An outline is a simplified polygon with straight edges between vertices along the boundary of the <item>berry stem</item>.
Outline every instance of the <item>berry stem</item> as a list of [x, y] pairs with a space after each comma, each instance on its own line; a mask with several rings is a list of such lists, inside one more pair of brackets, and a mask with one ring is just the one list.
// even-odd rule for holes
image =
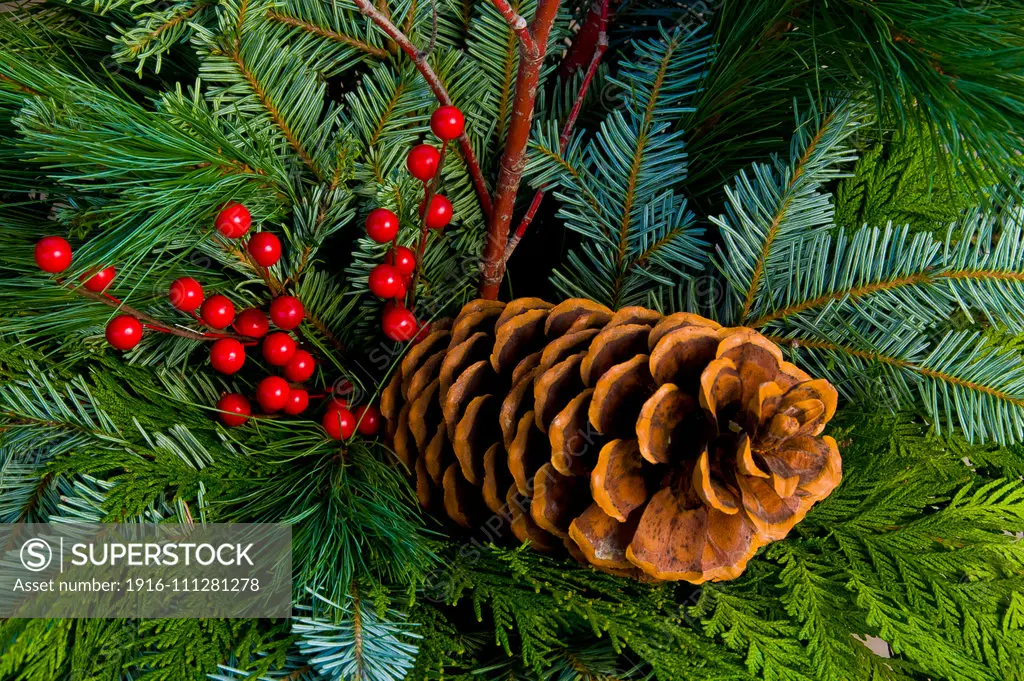
[[434, 177], [429, 181], [423, 181], [424, 197], [421, 217], [421, 229], [417, 252], [417, 256], [413, 273], [412, 283], [406, 297], [406, 305], [409, 310], [414, 310], [417, 286], [420, 278], [421, 266], [426, 247], [427, 240], [429, 236], [429, 230], [426, 219], [431, 201], [435, 194], [441, 178], [441, 173], [444, 165], [447, 145], [447, 139], [442, 144], [438, 165]]
[[[353, 0], [362, 14], [368, 17], [387, 35], [392, 39], [413, 62], [438, 100], [443, 105], [453, 105], [452, 101], [440, 79], [427, 61], [428, 53], [417, 48], [408, 37], [368, 0]], [[492, 201], [480, 166], [466, 133], [464, 131], [458, 138], [460, 153], [464, 160], [484, 216], [489, 217], [493, 211]]]
[[95, 293], [82, 289], [74, 289], [81, 295], [119, 310], [123, 313], [136, 318], [143, 326], [160, 332], [194, 340], [207, 341], [226, 337], [230, 337], [242, 340], [242, 336], [231, 334], [203, 333], [166, 325], [159, 320], [119, 301], [112, 296], [108, 296]]

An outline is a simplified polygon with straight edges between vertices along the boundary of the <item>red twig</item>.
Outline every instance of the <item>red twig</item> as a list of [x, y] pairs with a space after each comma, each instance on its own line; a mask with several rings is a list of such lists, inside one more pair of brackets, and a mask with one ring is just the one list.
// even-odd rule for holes
[[88, 298], [118, 309], [123, 313], [134, 317], [140, 321], [145, 328], [149, 328], [160, 332], [194, 340], [206, 341], [229, 337], [241, 340], [251, 340], [238, 335], [227, 333], [204, 333], [167, 325], [155, 318], [132, 307], [124, 304], [112, 296], [94, 293], [84, 289], [75, 289], [78, 293]]
[[508, 24], [510, 28], [517, 36], [520, 42], [523, 52], [528, 55], [536, 55], [538, 48], [534, 40], [527, 22], [522, 16], [517, 13], [506, 0], [491, 0], [494, 7], [502, 16]]
[[[602, 20], [591, 60], [575, 99], [573, 106], [563, 126], [559, 140], [560, 153], [565, 153], [574, 127], [579, 115], [589, 87], [596, 73], [601, 60], [608, 46], [606, 32], [608, 0], [601, 0], [601, 16]], [[506, 264], [534, 218], [545, 196], [546, 190], [542, 187], [536, 191], [530, 205], [525, 213], [514, 234], [507, 243], [503, 257]]]
[[[369, 18], [387, 35], [392, 39], [413, 62], [438, 100], [443, 105], [451, 105], [452, 101], [439, 78], [427, 61], [428, 53], [418, 49], [407, 36], [368, 0], [353, 0], [361, 13]], [[479, 164], [465, 131], [458, 139], [460, 151], [468, 170], [484, 216], [490, 216], [493, 210], [492, 201]]]
[[521, 46], [511, 119], [501, 160], [483, 258], [483, 267], [479, 295], [486, 299], [496, 299], [505, 268], [504, 254], [516, 196], [526, 164], [526, 150], [529, 138], [537, 91], [540, 69], [546, 52], [548, 37], [561, 0], [538, 0], [536, 12], [529, 26], [529, 31], [536, 49], [530, 54]]

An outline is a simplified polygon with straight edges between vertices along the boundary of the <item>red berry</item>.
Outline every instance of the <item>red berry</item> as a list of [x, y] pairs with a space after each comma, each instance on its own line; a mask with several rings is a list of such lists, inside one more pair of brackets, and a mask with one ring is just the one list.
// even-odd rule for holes
[[91, 292], [99, 293], [105, 290], [112, 282], [116, 274], [116, 269], [111, 266], [98, 271], [94, 270], [81, 275], [80, 280], [84, 283], [84, 287]]
[[235, 315], [235, 310], [233, 305], [229, 299], [222, 295], [218, 294], [212, 296], [204, 301], [201, 306], [200, 315], [204, 323], [210, 327], [216, 329], [223, 329], [230, 325], [234, 319]]
[[387, 257], [388, 262], [398, 269], [399, 273], [403, 275], [409, 275], [414, 272], [416, 265], [416, 257], [414, 252], [408, 248], [401, 245], [390, 251]]
[[307, 391], [300, 389], [291, 389], [288, 396], [288, 399], [283, 409], [287, 414], [294, 415], [298, 415], [305, 411], [309, 403], [309, 399]]
[[463, 133], [465, 125], [464, 117], [461, 111], [456, 107], [452, 105], [446, 105], [440, 107], [433, 112], [430, 121], [430, 125], [431, 129], [436, 136], [441, 139], [447, 141], [457, 138]]
[[406, 164], [410, 174], [424, 182], [434, 177], [436, 173], [440, 160], [440, 153], [435, 147], [425, 144], [421, 144], [412, 148], [408, 154]]
[[416, 319], [412, 312], [399, 305], [389, 304], [384, 307], [382, 318], [382, 328], [385, 335], [392, 340], [403, 342], [408, 341], [416, 335], [419, 327]]
[[381, 413], [375, 405], [365, 405], [357, 408], [353, 414], [358, 424], [357, 428], [359, 433], [370, 436], [375, 435], [378, 431], [381, 423], [382, 417]]
[[214, 369], [221, 373], [230, 375], [235, 373], [242, 368], [246, 358], [244, 347], [238, 340], [231, 338], [223, 338], [214, 342], [210, 349], [210, 360]]
[[287, 333], [281, 332], [276, 332], [268, 335], [264, 340], [262, 346], [262, 353], [267, 362], [275, 366], [285, 366], [296, 352], [296, 345], [294, 340]]
[[431, 324], [427, 323], [420, 326], [413, 340], [413, 344], [416, 344], [425, 339], [431, 332]]
[[399, 298], [405, 294], [405, 285], [402, 276], [394, 266], [386, 264], [378, 264], [371, 270], [368, 280], [369, 290], [378, 297], [385, 299]]
[[277, 236], [269, 232], [259, 232], [250, 237], [247, 248], [251, 256], [256, 263], [264, 267], [269, 267], [277, 263], [282, 255], [281, 243]]
[[134, 316], [123, 314], [114, 318], [107, 324], [105, 332], [106, 339], [110, 345], [119, 350], [129, 350], [135, 347], [140, 342], [143, 332], [142, 324]]
[[300, 301], [296, 297], [285, 295], [276, 298], [270, 303], [269, 314], [270, 318], [280, 329], [290, 330], [299, 326], [304, 316], [304, 309]]
[[442, 229], [448, 225], [452, 218], [453, 210], [452, 205], [446, 197], [439, 195], [435, 195], [431, 197], [429, 208], [425, 211], [424, 218], [427, 227], [434, 229]]
[[348, 403], [345, 398], [337, 397], [332, 397], [328, 403], [326, 407], [328, 411], [348, 408]]
[[336, 440], [347, 439], [351, 437], [354, 433], [356, 424], [354, 416], [350, 411], [344, 408], [339, 408], [335, 409], [330, 409], [323, 415], [322, 424], [330, 437]]
[[257, 387], [257, 400], [265, 412], [272, 413], [281, 410], [287, 404], [290, 388], [287, 382], [283, 378], [276, 376], [268, 376], [260, 381]]
[[247, 233], [251, 225], [251, 216], [248, 210], [244, 205], [237, 203], [229, 203], [220, 211], [215, 220], [215, 227], [223, 236], [233, 239], [237, 239]]
[[366, 220], [366, 228], [368, 236], [375, 241], [379, 243], [386, 243], [394, 239], [398, 232], [399, 226], [399, 219], [397, 215], [391, 211], [383, 208], [377, 208], [370, 212]]
[[222, 423], [229, 427], [235, 427], [243, 425], [251, 414], [251, 407], [249, 401], [241, 395], [236, 393], [229, 393], [222, 396], [218, 401], [216, 407], [220, 412], [219, 417]]
[[301, 383], [310, 379], [314, 373], [316, 364], [312, 355], [308, 352], [304, 350], [296, 350], [292, 356], [288, 361], [284, 368], [284, 375], [289, 380], [296, 383]]
[[39, 240], [35, 246], [34, 253], [35, 262], [39, 268], [48, 273], [61, 273], [70, 266], [72, 259], [72, 252], [70, 244], [64, 238], [57, 236], [48, 236]]
[[199, 282], [192, 278], [188, 277], [182, 277], [172, 282], [169, 291], [169, 298], [173, 307], [185, 312], [193, 312], [202, 304], [204, 296], [202, 287]]
[[258, 338], [262, 337], [267, 333], [269, 326], [267, 316], [260, 310], [256, 308], [249, 308], [239, 313], [235, 320], [235, 328], [239, 334], [249, 337]]

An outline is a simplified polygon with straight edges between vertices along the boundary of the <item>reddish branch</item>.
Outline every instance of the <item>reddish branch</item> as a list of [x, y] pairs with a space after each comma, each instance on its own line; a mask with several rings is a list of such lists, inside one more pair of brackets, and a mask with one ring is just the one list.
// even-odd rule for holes
[[529, 54], [521, 45], [512, 113], [504, 150], [499, 166], [499, 173], [484, 251], [480, 295], [484, 299], [496, 299], [505, 268], [505, 251], [516, 197], [526, 162], [526, 152], [536, 99], [540, 71], [547, 48], [548, 37], [561, 0], [538, 0], [536, 12], [528, 30], [536, 49]]
[[522, 49], [522, 53], [529, 55], [534, 55], [538, 49], [532, 35], [526, 19], [517, 13], [506, 0], [491, 0], [494, 7], [502, 16], [508, 24], [511, 30], [517, 35]]
[[161, 332], [166, 333], [193, 340], [206, 341], [229, 337], [244, 341], [253, 340], [231, 333], [203, 333], [168, 325], [151, 316], [125, 304], [112, 296], [96, 293], [80, 288], [75, 290], [80, 294], [95, 301], [100, 302], [120, 310], [123, 314], [127, 314], [137, 319], [146, 327]]
[[[572, 108], [563, 126], [559, 140], [560, 153], [565, 153], [574, 127], [590, 85], [596, 73], [601, 60], [608, 46], [606, 32], [608, 9], [608, 0], [603, 0], [595, 7], [595, 11], [591, 16], [598, 16], [597, 26], [598, 33], [588, 68], [582, 81]], [[504, 264], [508, 260], [534, 218], [545, 196], [545, 188], [541, 187], [535, 194], [527, 210], [512, 237], [508, 240], [503, 257]], [[588, 21], [581, 33], [592, 22]]]
[[[383, 13], [376, 8], [370, 0], [353, 0], [361, 13], [371, 19], [388, 37], [394, 41], [413, 62], [438, 100], [443, 105], [451, 105], [452, 101], [439, 78], [427, 61], [427, 53], [418, 49], [404, 33]], [[478, 161], [472, 149], [468, 136], [464, 133], [458, 139], [460, 151], [469, 171], [478, 200], [485, 215], [489, 216], [492, 211], [492, 202]]]

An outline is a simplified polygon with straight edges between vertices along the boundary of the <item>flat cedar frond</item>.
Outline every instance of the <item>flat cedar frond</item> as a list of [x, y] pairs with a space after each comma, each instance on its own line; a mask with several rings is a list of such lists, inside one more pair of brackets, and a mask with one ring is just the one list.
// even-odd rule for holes
[[671, 287], [679, 278], [702, 266], [700, 230], [682, 197], [671, 191], [685, 176], [686, 161], [681, 134], [671, 129], [670, 119], [688, 106], [710, 54], [704, 39], [678, 29], [653, 41], [636, 44], [633, 60], [621, 63], [619, 73], [609, 80], [622, 88], [625, 106], [606, 117], [598, 134], [584, 145], [578, 137], [570, 142], [564, 154], [559, 149], [557, 129], [551, 125], [534, 139], [532, 157], [527, 171], [536, 186], [555, 185], [555, 196], [563, 203], [558, 214], [566, 220], [566, 227], [582, 235], [585, 244], [569, 256], [569, 270], [556, 273], [554, 281], [565, 294], [587, 296], [614, 307], [641, 303], [652, 288]]
[[928, 230], [940, 237], [950, 224], [959, 220], [975, 200], [960, 167], [936, 171], [929, 130], [911, 128], [864, 151], [852, 170], [852, 175], [839, 183], [835, 197], [835, 224], [848, 230], [854, 230], [866, 225], [880, 226], [890, 222], [897, 226], [908, 225], [912, 231]]

